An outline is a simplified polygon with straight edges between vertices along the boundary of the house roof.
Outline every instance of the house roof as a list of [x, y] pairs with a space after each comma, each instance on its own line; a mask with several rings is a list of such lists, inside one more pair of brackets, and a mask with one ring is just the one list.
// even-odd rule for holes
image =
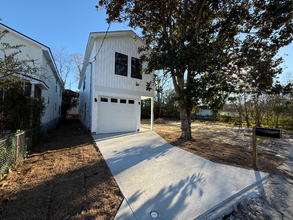
[[78, 93], [74, 91], [67, 89], [65, 89], [65, 93], [66, 92], [70, 94], [70, 97], [76, 97], [74, 98], [78, 97]]
[[91, 32], [89, 35], [84, 58], [81, 75], [78, 87], [80, 89], [83, 79], [84, 81], [85, 72], [87, 65], [90, 63], [89, 58], [90, 60], [91, 51], [93, 47], [94, 43], [96, 39], [100, 39], [116, 37], [129, 36], [135, 38], [137, 43], [140, 44], [142, 45], [140, 46], [146, 46], [146, 45], [143, 41], [135, 32], [131, 30], [126, 30], [128, 31], [119, 31], [99, 32]]
[[204, 110], [208, 109], [207, 105], [201, 105], [203, 106], [198, 106], [199, 109], [203, 109]]
[[64, 85], [62, 80], [60, 76], [56, 65], [50, 48], [47, 46], [25, 35], [5, 25], [1, 23], [0, 22], [0, 27], [1, 27], [8, 30], [8, 31], [13, 33], [23, 38], [24, 38], [30, 42], [31, 42], [41, 47], [42, 50], [45, 57], [48, 61], [48, 63], [52, 70], [55, 77], [58, 81], [63, 91], [64, 87]]

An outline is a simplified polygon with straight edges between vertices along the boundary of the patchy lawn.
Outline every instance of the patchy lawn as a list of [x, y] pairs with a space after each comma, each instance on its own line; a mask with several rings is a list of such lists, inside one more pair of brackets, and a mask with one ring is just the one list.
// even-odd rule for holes
[[91, 136], [83, 128], [78, 120], [69, 120], [67, 119], [59, 128], [47, 136], [43, 142], [18, 166], [0, 181], [0, 219], [95, 219], [99, 220], [106, 219], [113, 219], [123, 199], [119, 189], [110, 171], [97, 147], [93, 143]]

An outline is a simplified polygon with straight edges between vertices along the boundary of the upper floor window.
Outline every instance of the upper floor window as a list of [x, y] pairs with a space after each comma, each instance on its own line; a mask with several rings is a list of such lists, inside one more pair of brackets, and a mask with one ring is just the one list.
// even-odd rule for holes
[[127, 70], [128, 56], [123, 54], [117, 53], [116, 51], [115, 56], [115, 74], [120, 75], [127, 76]]
[[142, 64], [140, 59], [134, 58], [132, 56], [131, 61], [131, 77], [134, 78], [138, 79], [142, 79], [141, 71], [142, 69]]

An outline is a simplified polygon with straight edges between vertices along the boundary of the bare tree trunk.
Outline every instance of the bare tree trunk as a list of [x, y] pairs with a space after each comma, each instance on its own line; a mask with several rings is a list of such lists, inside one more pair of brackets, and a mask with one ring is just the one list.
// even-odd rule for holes
[[247, 96], [245, 92], [244, 95], [244, 110], [245, 114], [244, 112], [245, 115], [244, 115], [247, 126], [248, 129], [250, 126], [249, 119], [249, 115], [247, 103]]
[[183, 139], [185, 141], [190, 140], [192, 139], [191, 130], [191, 112], [186, 108], [184, 103], [182, 102], [184, 101], [180, 101], [179, 103], [180, 117], [181, 123], [181, 127], [182, 133], [180, 139]]
[[182, 71], [182, 74], [176, 77], [172, 74], [173, 83], [177, 97], [180, 97], [180, 101], [179, 99], [179, 106], [181, 125], [181, 129], [182, 133], [180, 139], [182, 139], [185, 141], [190, 140], [192, 139], [191, 132], [191, 112], [186, 106], [184, 97], [181, 97], [180, 94], [183, 89], [184, 91], [184, 71]]
[[159, 92], [157, 93], [158, 103], [159, 113], [159, 117], [162, 117], [162, 103], [161, 96], [161, 92]]
[[279, 115], [277, 115], [276, 123], [275, 127], [276, 126], [277, 129], [278, 127], [278, 123]]

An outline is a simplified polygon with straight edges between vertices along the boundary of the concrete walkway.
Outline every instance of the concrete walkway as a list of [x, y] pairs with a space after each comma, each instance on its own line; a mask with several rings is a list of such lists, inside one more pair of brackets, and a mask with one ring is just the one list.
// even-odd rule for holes
[[233, 199], [240, 196], [244, 193], [256, 186], [262, 187], [262, 181], [268, 178], [269, 174], [214, 163], [169, 144], [156, 133], [153, 131], [146, 131], [144, 132], [122, 133], [94, 135], [93, 136], [110, 169], [122, 192], [125, 199], [118, 212], [114, 220], [152, 220], [150, 219], [176, 220], [206, 219], [209, 214], [226, 205]]

